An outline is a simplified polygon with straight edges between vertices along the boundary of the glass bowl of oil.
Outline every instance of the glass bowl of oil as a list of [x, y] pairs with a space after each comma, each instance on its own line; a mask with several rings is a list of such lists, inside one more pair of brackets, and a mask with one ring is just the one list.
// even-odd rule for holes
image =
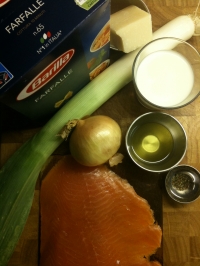
[[150, 112], [140, 116], [133, 121], [128, 130], [126, 134], [125, 139], [127, 151], [134, 163], [145, 170], [152, 172], [163, 172], [168, 171], [175, 166], [180, 163], [184, 156], [186, 152], [187, 146], [187, 136], [185, 131], [183, 127], [177, 119], [170, 115], [165, 113], [159, 112]]
[[165, 184], [166, 190], [168, 194], [171, 198], [177, 202], [182, 203], [189, 203], [194, 201], [199, 197], [200, 193], [200, 174], [198, 170], [191, 166], [187, 165], [179, 165], [170, 170], [167, 175], [165, 180]]

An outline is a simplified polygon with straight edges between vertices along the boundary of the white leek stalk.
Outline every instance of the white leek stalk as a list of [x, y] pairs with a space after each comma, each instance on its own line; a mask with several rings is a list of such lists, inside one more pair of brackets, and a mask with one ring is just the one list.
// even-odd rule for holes
[[[32, 138], [23, 145], [18, 151], [13, 154], [0, 171], [0, 266], [6, 266], [24, 227], [32, 204], [35, 186], [40, 170], [50, 156], [61, 143], [62, 139], [56, 136], [68, 121], [74, 119], [79, 119], [86, 115], [90, 115], [112, 96], [132, 80], [132, 67], [133, 61], [139, 50], [139, 49], [124, 56], [114, 63], [87, 85], [53, 116], [47, 124]], [[187, 16], [181, 16], [170, 22], [154, 33], [153, 38], [170, 37], [174, 37], [186, 40], [190, 38], [194, 32], [194, 22]]]

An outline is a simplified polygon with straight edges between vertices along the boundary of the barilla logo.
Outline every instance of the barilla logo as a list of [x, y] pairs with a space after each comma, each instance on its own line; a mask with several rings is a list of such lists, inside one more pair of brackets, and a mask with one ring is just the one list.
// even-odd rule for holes
[[0, 8], [9, 2], [11, 0], [0, 0]]
[[60, 56], [49, 65], [39, 74], [21, 91], [17, 97], [18, 102], [19, 101], [24, 99], [30, 96], [40, 89], [56, 76], [67, 64], [70, 61], [74, 54], [75, 50], [73, 49], [71, 49]]

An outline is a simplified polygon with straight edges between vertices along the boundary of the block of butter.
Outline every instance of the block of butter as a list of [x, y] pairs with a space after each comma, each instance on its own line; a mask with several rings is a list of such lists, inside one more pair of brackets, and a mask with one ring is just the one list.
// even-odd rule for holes
[[115, 13], [111, 14], [110, 23], [111, 31], [110, 40], [111, 46], [113, 46], [119, 50], [128, 53], [144, 45], [152, 40], [152, 24], [151, 15], [147, 12], [133, 5], [130, 5], [125, 8], [120, 10]]

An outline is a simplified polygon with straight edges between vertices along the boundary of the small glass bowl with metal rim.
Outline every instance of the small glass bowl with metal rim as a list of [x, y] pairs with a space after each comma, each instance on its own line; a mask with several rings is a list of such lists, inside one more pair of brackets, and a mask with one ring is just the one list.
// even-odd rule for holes
[[[129, 127], [126, 133], [125, 139], [125, 143], [127, 151], [130, 157], [134, 163], [143, 169], [152, 172], [156, 173], [167, 172], [180, 163], [185, 155], [187, 148], [187, 136], [185, 130], [179, 121], [174, 117], [168, 114], [160, 112], [150, 112], [141, 115], [135, 119]], [[153, 140], [147, 141], [147, 150], [143, 144], [147, 138], [152, 136], [155, 137], [156, 141]], [[138, 151], [138, 146], [142, 152], [143, 150], [148, 157], [149, 158], [145, 158], [141, 156]], [[166, 130], [168, 134], [161, 131], [157, 128], [158, 125]], [[155, 150], [149, 150], [149, 146], [153, 146], [157, 143]], [[148, 132], [148, 125], [153, 123], [153, 127]], [[154, 158], [158, 153], [159, 157], [161, 152], [161, 158]], [[146, 127], [144, 132], [139, 130], [145, 127]], [[138, 134], [141, 137], [138, 140]], [[162, 142], [165, 145], [161, 145]]]
[[195, 201], [200, 195], [200, 174], [198, 170], [191, 166], [187, 165], [180, 165], [171, 169], [168, 173], [165, 180], [165, 184], [166, 190], [168, 194], [171, 198], [177, 202], [182, 203], [189, 203]]

